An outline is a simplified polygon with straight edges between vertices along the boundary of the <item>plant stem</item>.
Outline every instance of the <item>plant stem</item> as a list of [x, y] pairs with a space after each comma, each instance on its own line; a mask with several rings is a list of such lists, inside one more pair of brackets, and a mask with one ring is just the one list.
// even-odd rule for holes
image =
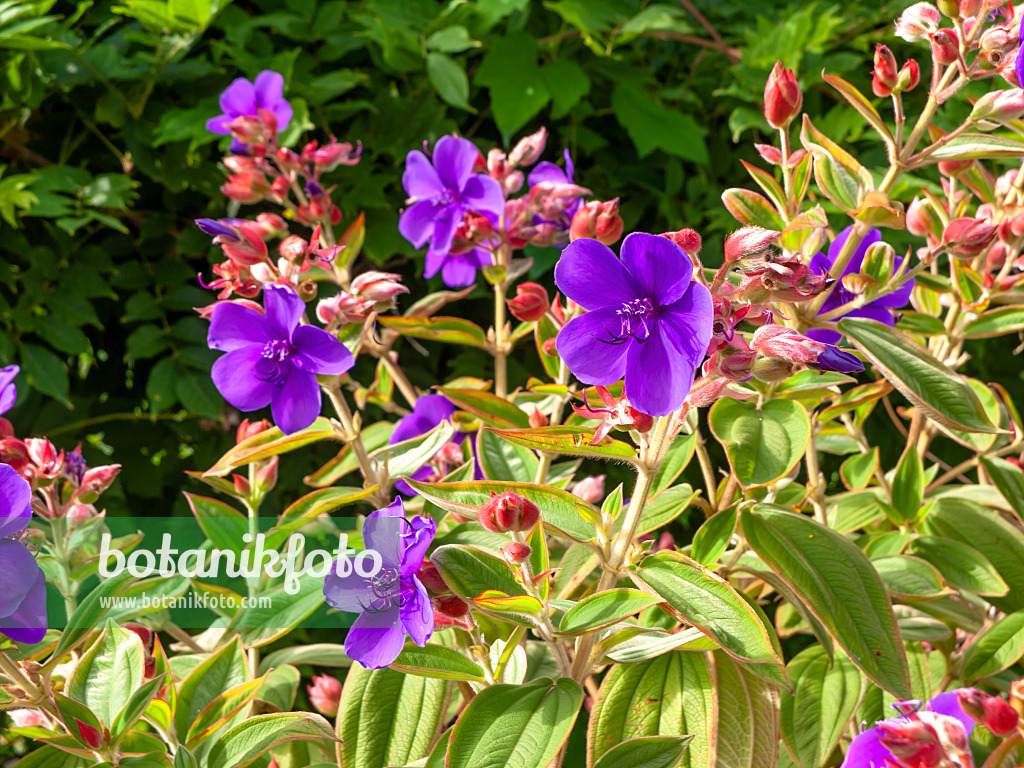
[[508, 349], [505, 337], [506, 315], [506, 309], [505, 300], [507, 288], [504, 279], [494, 284], [494, 351], [495, 373], [495, 394], [502, 398], [506, 398], [508, 394], [507, 373], [507, 359]]
[[812, 489], [812, 502], [814, 507], [815, 519], [824, 526], [828, 526], [825, 502], [825, 496], [824, 479], [820, 470], [815, 439], [816, 424], [813, 422], [805, 457], [808, 475], [808, 482]]
[[[534, 582], [534, 575], [530, 561], [526, 559], [521, 565], [523, 580], [523, 585], [529, 595], [541, 603], [542, 609], [539, 618], [539, 633], [543, 639], [551, 648], [562, 676], [569, 676], [571, 672], [571, 663], [562, 642], [556, 635], [556, 631], [550, 619], [550, 607], [547, 601], [542, 595]], [[526, 537], [522, 532], [516, 531], [511, 535], [515, 541], [522, 544], [526, 544]]]
[[341, 425], [341, 429], [338, 433], [339, 438], [351, 447], [366, 482], [372, 485], [381, 485], [371, 462], [344, 396], [340, 390], [340, 379], [336, 379], [330, 386], [323, 387], [332, 403]]

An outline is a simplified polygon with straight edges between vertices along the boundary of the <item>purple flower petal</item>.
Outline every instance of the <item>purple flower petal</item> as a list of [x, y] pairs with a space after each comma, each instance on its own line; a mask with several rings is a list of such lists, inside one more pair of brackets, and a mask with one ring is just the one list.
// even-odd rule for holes
[[455, 234], [462, 217], [462, 209], [457, 205], [451, 205], [436, 209], [437, 215], [429, 249], [429, 253], [447, 256], [450, 252]]
[[818, 370], [829, 371], [847, 374], [859, 372], [865, 370], [862, 362], [855, 356], [832, 345], [827, 345], [825, 350], [819, 354], [815, 363], [809, 364], [813, 368]]
[[477, 174], [470, 177], [466, 182], [463, 192], [464, 203], [469, 209], [480, 212], [488, 212], [498, 216], [504, 213], [506, 204], [504, 192], [500, 184], [495, 180], [483, 174]]
[[689, 287], [693, 277], [693, 265], [688, 255], [677, 245], [667, 238], [643, 233], [632, 233], [625, 238], [620, 249], [621, 261], [633, 278], [642, 288], [644, 297], [651, 299], [655, 304], [664, 306], [680, 299]]
[[373, 613], [363, 613], [358, 617], [349, 631], [344, 643], [345, 653], [368, 669], [380, 669], [394, 662], [404, 646], [405, 632], [401, 622], [400, 608], [393, 606], [389, 610]]
[[951, 717], [958, 720], [963, 726], [968, 736], [970, 736], [975, 725], [975, 720], [968, 715], [961, 707], [958, 694], [955, 690], [938, 694], [928, 701], [926, 708], [939, 714]]
[[426, 433], [454, 414], [456, 407], [443, 395], [439, 394], [423, 395], [417, 399], [412, 412], [399, 420], [389, 440], [389, 444], [394, 444]]
[[882, 745], [879, 739], [881, 731], [877, 728], [871, 728], [859, 734], [852, 740], [843, 762], [840, 768], [887, 768], [886, 759], [892, 759], [892, 753]]
[[252, 308], [228, 302], [222, 302], [214, 307], [208, 331], [208, 344], [211, 349], [228, 352], [252, 345], [263, 346], [271, 340], [269, 325], [265, 316]]
[[451, 136], [444, 136], [437, 141], [434, 150], [434, 166], [443, 185], [450, 190], [462, 191], [471, 174], [480, 153], [472, 142], [463, 138]]
[[574, 165], [568, 148], [563, 150], [563, 157], [565, 164], [565, 174], [569, 182], [574, 182]]
[[885, 307], [877, 305], [874, 301], [872, 303], [856, 309], [852, 310], [844, 315], [846, 317], [861, 317], [875, 320], [892, 328], [895, 323], [892, 311]]
[[283, 99], [284, 77], [279, 73], [265, 69], [259, 73], [253, 83], [256, 102], [257, 106], [264, 109], [272, 110], [277, 107]]
[[368, 515], [363, 525], [362, 534], [365, 548], [379, 553], [382, 560], [382, 567], [397, 570], [401, 567], [404, 536], [411, 530], [405, 518], [404, 506], [400, 497], [396, 497], [395, 502]]
[[833, 262], [828, 256], [821, 252], [818, 252], [813, 255], [808, 263], [808, 268], [813, 272], [820, 274], [827, 275]]
[[406, 601], [400, 608], [401, 620], [405, 630], [416, 645], [423, 647], [432, 634], [434, 629], [433, 606], [430, 597], [425, 588], [416, 577], [411, 577], [411, 589], [407, 588], [402, 591]]
[[272, 111], [277, 121], [277, 126], [279, 131], [285, 130], [290, 123], [293, 115], [293, 109], [288, 101], [282, 100], [272, 109]]
[[702, 284], [694, 282], [679, 301], [661, 308], [661, 320], [666, 327], [669, 339], [677, 349], [686, 355], [688, 361], [695, 367], [700, 365], [705, 358], [712, 335], [714, 319], [712, 298], [709, 290]]
[[664, 416], [670, 414], [682, 405], [693, 383], [695, 368], [684, 355], [671, 348], [671, 336], [667, 337], [666, 330], [661, 323], [655, 323], [650, 335], [643, 343], [635, 342], [628, 344], [624, 392], [631, 405], [642, 412], [654, 416]]
[[207, 120], [206, 125], [207, 130], [222, 135], [230, 135], [231, 131], [228, 125], [234, 118], [228, 115], [221, 115]]
[[4, 413], [14, 406], [17, 398], [17, 389], [13, 382], [20, 371], [19, 365], [12, 365], [0, 369], [0, 414]]
[[44, 572], [33, 559], [34, 571], [22, 572], [21, 578], [30, 581], [29, 589], [17, 609], [9, 615], [0, 619], [0, 632], [16, 642], [31, 645], [43, 641], [47, 628], [47, 596]]
[[589, 310], [605, 307], [613, 307], [617, 309], [623, 304], [643, 297], [642, 290], [625, 267], [608, 247], [594, 239], [584, 238], [572, 242], [564, 249], [555, 269], [555, 283], [562, 294]]
[[422, 152], [415, 150], [407, 154], [405, 170], [402, 179], [404, 188], [409, 197], [421, 200], [430, 199], [444, 192], [444, 187], [434, 167]]
[[220, 96], [219, 103], [224, 114], [233, 118], [242, 115], [253, 115], [257, 114], [256, 93], [252, 82], [244, 78], [236, 78]]
[[233, 406], [243, 411], [252, 411], [261, 409], [269, 405], [276, 391], [276, 385], [267, 380], [258, 367], [264, 359], [262, 346], [251, 345], [232, 350], [214, 362], [211, 374], [214, 385], [224, 398]]
[[402, 236], [417, 248], [421, 247], [434, 235], [436, 218], [444, 208], [431, 200], [427, 199], [415, 203], [402, 213], [399, 223], [399, 231]]
[[467, 254], [448, 254], [444, 259], [441, 270], [442, 280], [448, 287], [457, 288], [472, 285], [475, 281], [478, 268], [476, 261]]
[[[1024, 84], [1024, 52], [1018, 51], [1014, 66], [1015, 71], [1019, 83]], [[1021, 24], [1018, 35], [1019, 39], [1024, 39], [1024, 17], [1022, 17]]]
[[362, 612], [365, 606], [370, 605], [375, 598], [373, 591], [373, 584], [371, 579], [359, 575], [354, 569], [351, 557], [349, 567], [351, 572], [345, 576], [339, 576], [334, 568], [325, 578], [323, 593], [326, 603], [332, 607], [346, 612], [357, 613]]
[[0, 539], [15, 536], [26, 528], [31, 518], [31, 488], [28, 482], [18, 474], [14, 468], [7, 464], [0, 464]]
[[623, 343], [612, 343], [608, 340], [619, 334], [621, 323], [615, 307], [606, 307], [593, 310], [571, 321], [558, 333], [556, 345], [559, 354], [576, 377], [585, 384], [609, 385], [621, 379], [626, 371], [627, 349], [635, 345], [630, 341]]
[[[864, 256], [869, 246], [882, 240], [880, 230], [870, 229], [858, 246], [842, 275], [860, 272]], [[844, 248], [853, 229], [851, 225], [840, 232], [830, 245], [828, 252], [829, 265], [833, 265]]]
[[272, 395], [271, 406], [274, 423], [286, 434], [292, 434], [310, 426], [320, 414], [322, 402], [320, 388], [315, 375], [291, 364], [283, 384], [276, 385]]
[[[910, 300], [912, 292], [915, 286], [915, 280], [911, 279], [904, 282], [895, 290], [891, 292], [880, 296], [870, 303], [874, 305], [896, 309], [904, 308]], [[894, 270], [899, 269], [902, 264], [902, 259], [895, 259], [894, 264]]]
[[307, 325], [297, 327], [291, 339], [295, 347], [294, 362], [304, 370], [321, 375], [339, 375], [349, 370], [354, 364], [354, 358], [349, 349], [332, 335], [319, 328]]
[[267, 283], [263, 285], [265, 313], [269, 325], [268, 331], [274, 339], [291, 340], [293, 332], [298, 325], [305, 310], [305, 304], [302, 300], [290, 287]]
[[547, 182], [559, 184], [564, 184], [569, 183], [570, 179], [566, 172], [554, 163], [548, 161], [544, 161], [537, 164], [529, 174], [527, 178], [528, 187], [533, 187], [539, 184]]
[[0, 593], [0, 618], [9, 617], [18, 610], [33, 585], [34, 574], [40, 570], [33, 555], [22, 543], [7, 539], [0, 539], [0, 584], [4, 585]]
[[821, 342], [826, 344], [833, 345], [838, 344], [842, 338], [842, 334], [834, 330], [822, 328], [813, 328], [806, 331], [806, 336], [812, 340]]
[[422, 566], [428, 548], [435, 536], [437, 525], [434, 520], [419, 516], [414, 516], [409, 522], [409, 527], [403, 537], [403, 549], [400, 575], [405, 579], [412, 577]]

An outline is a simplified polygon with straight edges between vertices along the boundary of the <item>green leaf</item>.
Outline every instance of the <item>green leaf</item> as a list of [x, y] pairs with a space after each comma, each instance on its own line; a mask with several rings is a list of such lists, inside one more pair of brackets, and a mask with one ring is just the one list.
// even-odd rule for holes
[[486, 335], [480, 327], [470, 321], [453, 317], [406, 317], [382, 316], [376, 320], [381, 325], [394, 330], [401, 335], [428, 340], [456, 344], [460, 344], [482, 348], [487, 348]]
[[924, 491], [924, 471], [920, 456], [915, 446], [909, 446], [904, 452], [898, 465], [892, 482], [892, 505], [901, 518], [904, 524], [913, 525], [918, 519], [918, 513], [923, 501]]
[[475, 76], [475, 82], [488, 88], [495, 122], [506, 140], [529, 121], [550, 101], [551, 97], [537, 62], [538, 49], [535, 37], [525, 32], [514, 32], [497, 38], [491, 51], [486, 54]]
[[782, 693], [780, 711], [781, 731], [787, 745], [801, 768], [818, 768], [826, 763], [855, 714], [860, 700], [866, 688], [866, 681], [857, 668], [842, 651], [836, 653], [833, 662], [821, 646], [811, 646], [792, 659], [787, 666], [788, 676], [792, 684], [793, 694]]
[[143, 683], [145, 651], [137, 634], [108, 623], [98, 639], [81, 660], [67, 683], [66, 690], [68, 697], [83, 704], [97, 716], [104, 725], [110, 727], [129, 702], [132, 695]]
[[876, 445], [869, 452], [852, 455], [844, 461], [840, 468], [840, 474], [844, 484], [849, 490], [859, 490], [866, 487], [878, 468], [879, 462], [879, 450]]
[[445, 483], [426, 483], [413, 480], [407, 477], [406, 481], [426, 499], [446, 510], [473, 519], [477, 518], [479, 510], [490, 498], [492, 493], [501, 494], [510, 490], [519, 494], [536, 504], [540, 509], [545, 526], [556, 530], [578, 541], [587, 542], [594, 540], [596, 536], [593, 525], [586, 520], [598, 520], [597, 512], [590, 505], [565, 491], [545, 486], [498, 481]]
[[776, 768], [778, 764], [780, 733], [779, 710], [779, 693], [776, 687], [750, 673], [749, 668], [735, 661], [725, 653], [716, 651], [714, 657], [718, 712], [717, 768]]
[[367, 488], [341, 487], [322, 488], [312, 491], [291, 504], [278, 518], [277, 524], [266, 532], [264, 545], [266, 549], [277, 549], [292, 533], [301, 529], [311, 521], [321, 515], [328, 514], [339, 508], [362, 501], [378, 490], [378, 485]]
[[1019, 158], [1024, 157], [1024, 143], [1019, 140], [979, 133], [965, 133], [950, 140], [942, 146], [929, 153], [928, 160], [961, 160], [977, 158], [993, 159], [1000, 158]]
[[583, 692], [573, 680], [562, 678], [556, 681], [546, 678], [541, 678], [524, 685], [500, 684], [484, 689], [471, 701], [454, 726], [448, 748], [446, 768], [486, 768], [510, 765], [547, 766], [555, 757], [568, 737], [583, 701]]
[[111, 598], [119, 596], [135, 578], [127, 570], [114, 577], [101, 580], [98, 586], [83, 599], [67, 623], [68, 628], [64, 630], [52, 654], [54, 659], [62, 656], [89, 632], [101, 625], [109, 612], [112, 604]]
[[636, 449], [629, 444], [606, 436], [595, 445], [590, 444], [596, 430], [579, 426], [550, 426], [535, 429], [513, 430], [487, 429], [506, 441], [535, 450], [562, 455], [578, 456], [596, 459], [614, 459], [635, 462], [637, 455]]
[[915, 555], [932, 564], [952, 587], [972, 592], [979, 595], [1000, 597], [1007, 594], [1008, 586], [989, 561], [977, 550], [967, 544], [938, 536], [922, 535], [910, 540], [910, 551]]
[[220, 768], [243, 768], [274, 747], [287, 741], [306, 740], [333, 742], [338, 741], [330, 724], [319, 714], [295, 712], [258, 715], [245, 720], [224, 733], [211, 749], [206, 764]]
[[670, 487], [678, 478], [688, 465], [695, 451], [698, 435], [696, 431], [688, 435], [679, 435], [674, 438], [664, 457], [652, 483], [650, 495], [652, 499]]
[[478, 432], [476, 456], [487, 479], [530, 483], [537, 477], [539, 462], [536, 456], [530, 449], [512, 441], [507, 441], [489, 430], [485, 429]]
[[981, 633], [964, 649], [961, 676], [969, 684], [998, 673], [1014, 664], [1024, 656], [1024, 611], [1018, 611], [1004, 617]]
[[753, 488], [772, 484], [788, 474], [801, 459], [809, 441], [811, 428], [807, 412], [799, 403], [788, 400], [774, 400], [764, 403], [759, 410], [756, 403], [723, 398], [715, 403], [709, 414], [709, 424], [714, 435], [725, 448], [730, 464], [743, 488]]
[[[203, 711], [223, 692], [250, 680], [246, 659], [239, 639], [236, 635], [232, 641], [203, 661], [190, 672], [180, 685], [174, 720], [175, 730], [180, 740], [184, 739], [192, 725]], [[211, 759], [210, 764], [220, 765]]]
[[896, 622], [885, 587], [872, 564], [857, 546], [841, 535], [807, 517], [778, 506], [763, 503], [755, 505], [754, 512], [744, 509], [741, 514], [742, 529], [750, 546], [802, 599], [859, 668], [883, 688], [904, 699], [910, 698], [910, 686], [905, 655]]
[[166, 676], [158, 676], [131, 691], [131, 695], [124, 707], [118, 714], [111, 727], [112, 736], [116, 739], [129, 728], [142, 716], [150, 702], [157, 693], [160, 687], [167, 682]]
[[257, 700], [265, 704], [270, 711], [277, 711], [284, 712], [293, 709], [301, 678], [301, 673], [296, 667], [289, 665], [280, 665], [275, 667], [270, 671], [257, 694]]
[[578, 634], [613, 624], [644, 609], [661, 602], [661, 598], [633, 589], [610, 589], [587, 597], [575, 605], [564, 614], [559, 625], [559, 633], [567, 635]]
[[69, 397], [70, 384], [67, 370], [57, 355], [45, 347], [21, 342], [19, 346], [19, 360], [22, 369], [27, 376], [29, 385], [43, 394], [52, 397], [69, 408], [73, 407]]
[[692, 556], [694, 560], [704, 567], [711, 567], [718, 559], [726, 549], [735, 531], [738, 519], [738, 507], [734, 506], [718, 513], [707, 519], [694, 536], [692, 547]]
[[892, 143], [893, 138], [889, 129], [872, 103], [850, 83], [838, 77], [830, 75], [823, 75], [823, 79], [835, 88], [852, 107], [865, 118], [868, 122], [879, 134], [882, 139]]
[[343, 743], [340, 754], [339, 768], [382, 768], [386, 766], [405, 765], [428, 755], [432, 743], [442, 726], [450, 682], [405, 674], [392, 669], [368, 670], [355, 663], [345, 680], [337, 723], [337, 734]]
[[551, 118], [556, 120], [566, 116], [590, 90], [590, 80], [580, 65], [568, 58], [560, 58], [548, 64], [541, 69], [541, 76], [552, 98]]
[[323, 581], [307, 577], [299, 580], [299, 590], [293, 594], [288, 593], [283, 585], [261, 593], [261, 597], [267, 597], [267, 604], [251, 603], [237, 613], [231, 623], [230, 627], [241, 632], [242, 640], [247, 647], [261, 647], [275, 641], [295, 628], [323, 604]]
[[309, 664], [325, 667], [349, 667], [353, 661], [344, 653], [343, 646], [335, 644], [319, 643], [280, 649], [269, 654], [260, 662], [259, 675], [278, 666], [289, 664], [294, 665]]
[[511, 570], [503, 559], [477, 549], [460, 545], [450, 544], [439, 547], [431, 554], [430, 559], [454, 593], [465, 600], [471, 601], [489, 590], [496, 590], [508, 595], [522, 595], [523, 590], [514, 577]]
[[650, 736], [693, 736], [688, 749], [683, 756], [680, 768], [713, 768], [717, 713], [709, 655], [689, 652], [670, 652], [641, 663], [614, 666], [604, 680], [591, 714], [587, 738], [588, 764], [593, 764], [615, 746], [634, 738]]
[[785, 229], [786, 223], [771, 204], [767, 198], [755, 192], [739, 188], [731, 188], [722, 193], [722, 201], [729, 213], [742, 224], [749, 226], [756, 226], [775, 231], [781, 231]]
[[633, 566], [628, 569], [691, 624], [716, 642], [728, 653], [737, 658], [756, 663], [781, 664], [781, 660], [772, 644], [770, 629], [763, 624], [755, 611], [728, 582], [689, 558], [673, 552], [661, 552], [643, 560], [639, 566]]
[[449, 442], [454, 432], [452, 424], [446, 419], [427, 432], [397, 443], [386, 445], [369, 454], [369, 458], [377, 473], [382, 474], [386, 466], [388, 478], [395, 479], [401, 476], [414, 473], [430, 460], [437, 452]]
[[475, 114], [474, 109], [468, 104], [469, 92], [469, 82], [465, 71], [459, 63], [443, 53], [432, 52], [427, 55], [426, 64], [427, 72], [431, 82], [443, 100], [453, 106]]
[[709, 156], [700, 128], [692, 116], [683, 113], [676, 108], [670, 108], [657, 103], [636, 87], [619, 84], [615, 86], [611, 97], [612, 108], [619, 123], [626, 129], [636, 148], [640, 158], [644, 158], [656, 149], [661, 149], [669, 154], [704, 165], [709, 164]]
[[1000, 493], [1012, 509], [1016, 510], [1019, 514], [1024, 511], [1024, 472], [1018, 467], [1001, 458], [995, 457], [987, 458], [983, 457], [980, 462]]
[[315, 442], [333, 437], [335, 433], [330, 421], [320, 416], [308, 428], [286, 436], [278, 427], [273, 427], [248, 438], [230, 449], [208, 470], [204, 474], [208, 476], [224, 477], [238, 467], [298, 449]]
[[502, 429], [515, 428], [529, 428], [529, 415], [520, 408], [507, 400], [487, 391], [467, 388], [437, 387], [438, 391], [457, 407], [481, 419], [486, 425]]
[[872, 557], [872, 562], [890, 593], [903, 602], [911, 603], [921, 600], [937, 598], [949, 593], [944, 584], [940, 572], [925, 560], [902, 554], [890, 554]]
[[249, 705], [264, 684], [265, 678], [241, 683], [222, 692], [208, 705], [204, 708], [190, 725], [186, 738], [187, 747], [193, 750], [216, 733], [220, 729], [230, 727], [229, 723], [245, 708], [247, 713]]
[[965, 326], [963, 332], [966, 337], [972, 339], [996, 337], [1024, 330], [1024, 307], [1016, 306], [1010, 306], [993, 309], [982, 313]]
[[485, 677], [483, 668], [460, 653], [445, 646], [430, 644], [420, 647], [412, 643], [406, 643], [403, 650], [390, 667], [407, 673], [430, 678], [484, 682]]
[[846, 317], [839, 321], [839, 330], [854, 342], [857, 346], [895, 387], [927, 416], [945, 427], [972, 432], [992, 433], [1001, 431], [991, 425], [977, 396], [965, 380], [940, 363], [918, 344], [901, 332], [874, 320]]
[[935, 503], [923, 525], [926, 532], [962, 543], [974, 548], [991, 563], [1008, 587], [1007, 595], [1000, 597], [989, 597], [988, 601], [998, 609], [1008, 613], [1024, 609], [1024, 535], [1017, 526], [1006, 521], [1001, 515], [969, 501], [952, 498], [941, 498]]
[[680, 763], [693, 736], [648, 736], [630, 739], [617, 745], [607, 752], [595, 763], [594, 768], [676, 768]]
[[[671, 487], [655, 498], [650, 498], [642, 513], [637, 525], [636, 536], [640, 536], [663, 527], [674, 520], [687, 511], [699, 492], [693, 490], [689, 484], [685, 483]], [[619, 530], [623, 522], [623, 517], [615, 520], [615, 531]]]

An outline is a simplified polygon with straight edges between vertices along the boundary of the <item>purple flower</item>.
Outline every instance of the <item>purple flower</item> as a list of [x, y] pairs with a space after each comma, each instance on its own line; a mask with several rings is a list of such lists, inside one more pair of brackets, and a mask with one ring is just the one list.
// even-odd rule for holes
[[831, 371], [846, 374], [859, 372], [864, 370], [863, 363], [855, 356], [830, 344], [826, 344], [825, 350], [818, 354], [816, 361], [807, 365], [812, 368], [823, 371]]
[[265, 315], [250, 308], [228, 302], [219, 303], [212, 312], [208, 340], [209, 348], [227, 352], [213, 364], [212, 377], [215, 386], [228, 402], [242, 411], [255, 411], [270, 405], [275, 423], [287, 435], [308, 427], [321, 412], [321, 394], [316, 375], [341, 375], [355, 364], [352, 353], [334, 337], [322, 329], [300, 323], [306, 305], [289, 287], [264, 283]]
[[[892, 310], [904, 307], [909, 300], [915, 281], [911, 279], [903, 283], [897, 290], [879, 297], [859, 308], [845, 313], [844, 317], [863, 317], [877, 320], [890, 327], [894, 326], [895, 322]], [[875, 229], [870, 229], [857, 248], [834, 288], [819, 311], [819, 314], [827, 313], [857, 298], [857, 296], [842, 286], [842, 277], [848, 274], [856, 274], [861, 271], [865, 255], [871, 245], [881, 241], [881, 233]], [[843, 249], [853, 226], [841, 231], [828, 248], [828, 255], [818, 252], [811, 259], [808, 266], [811, 271], [826, 275]], [[818, 328], [809, 330], [807, 334], [812, 339], [831, 344], [837, 344], [843, 336], [838, 331]], [[899, 258], [894, 258], [894, 270], [898, 270], [904, 261]]]
[[937, 741], [943, 753], [959, 745], [951, 742], [960, 742], [965, 747], [974, 726], [974, 720], [966, 714], [960, 704], [959, 695], [956, 691], [937, 694], [922, 709], [919, 702], [902, 702], [892, 705], [899, 711], [908, 714], [878, 722], [875, 727], [866, 730], [854, 737], [840, 768], [887, 768], [904, 765], [890, 749], [895, 743], [901, 743], [901, 751], [927, 747], [930, 741]]
[[433, 277], [440, 269], [444, 282], [451, 287], [472, 285], [478, 268], [488, 262], [482, 261], [487, 252], [477, 248], [461, 254], [451, 254], [454, 237], [465, 213], [473, 211], [483, 215], [495, 224], [505, 209], [505, 198], [500, 184], [485, 174], [473, 174], [473, 169], [479, 155], [477, 148], [467, 139], [444, 135], [434, 147], [433, 165], [423, 152], [413, 151], [408, 154], [402, 183], [409, 197], [409, 206], [402, 214], [399, 224], [400, 233], [418, 249], [430, 241], [426, 258], [425, 277]]
[[[457, 409], [444, 395], [436, 394], [422, 396], [417, 399], [412, 412], [399, 420], [389, 440], [389, 444], [395, 444], [425, 434], [453, 415]], [[428, 463], [409, 476], [413, 479], [427, 482], [436, 475], [434, 470]], [[405, 496], [413, 496], [417, 493], [404, 480], [398, 479], [394, 485], [396, 490]], [[450, 444], [459, 445], [468, 437], [467, 433], [458, 433]], [[475, 466], [476, 479], [484, 479], [477, 466]], [[438, 454], [446, 453], [446, 445]]]
[[[235, 79], [221, 95], [219, 101], [223, 114], [209, 120], [206, 124], [207, 130], [218, 134], [231, 135], [229, 124], [235, 119], [242, 116], [258, 116], [258, 109], [269, 110], [275, 115], [279, 131], [283, 131], [288, 125], [292, 117], [293, 111], [288, 101], [283, 98], [284, 79], [281, 74], [266, 70], [259, 73], [254, 82], [241, 78]], [[232, 151], [245, 151], [245, 145], [237, 140], [232, 143]]]
[[34, 645], [42, 640], [47, 629], [46, 591], [44, 574], [31, 552], [20, 541], [14, 540], [26, 528], [31, 516], [31, 487], [10, 465], [0, 463], [0, 583], [5, 587], [0, 592], [0, 633], [17, 642]]
[[338, 610], [361, 613], [349, 631], [344, 644], [346, 654], [369, 669], [383, 668], [394, 662], [402, 650], [406, 634], [421, 648], [431, 636], [434, 628], [433, 606], [427, 591], [416, 575], [423, 564], [427, 549], [436, 534], [436, 523], [428, 518], [416, 517], [407, 522], [402, 500], [398, 496], [392, 504], [366, 517], [362, 532], [365, 548], [380, 555], [380, 568], [372, 577], [363, 577], [350, 565], [348, 575], [339, 576], [335, 567], [325, 579], [324, 594], [327, 603]]
[[[537, 164], [528, 176], [527, 181], [530, 188], [546, 182], [554, 184], [565, 185], [574, 184], [574, 165], [568, 149], [563, 152], [565, 163], [565, 170], [547, 160]], [[565, 220], [555, 221], [547, 220], [540, 216], [534, 216], [534, 224], [550, 224], [563, 231], [568, 232], [573, 218], [578, 210], [584, 205], [581, 197], [567, 198], [562, 212], [565, 216]]]
[[711, 294], [703, 284], [693, 282], [693, 265], [688, 255], [677, 245], [665, 237], [633, 232], [621, 244], [621, 262], [608, 247], [593, 239], [579, 239], [567, 245], [555, 269], [555, 283], [563, 294], [590, 311], [570, 321], [557, 336], [557, 350], [575, 376], [585, 384], [608, 386], [625, 377], [625, 394], [630, 404], [643, 413], [658, 416], [670, 414], [681, 406], [692, 385], [695, 369], [703, 361], [712, 335], [713, 313]]
[[0, 414], [7, 412], [14, 405], [17, 398], [17, 390], [14, 381], [21, 369], [16, 365], [12, 365], [0, 369]]
[[[1018, 50], [1014, 66], [1015, 71], [1017, 78], [1019, 84], [1024, 85], [1024, 53]], [[1024, 17], [1022, 17], [1018, 38], [1024, 40]]]

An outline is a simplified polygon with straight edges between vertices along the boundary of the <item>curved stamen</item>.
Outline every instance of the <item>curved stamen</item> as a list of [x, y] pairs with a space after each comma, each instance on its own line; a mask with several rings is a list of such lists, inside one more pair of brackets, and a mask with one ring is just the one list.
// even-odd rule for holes
[[287, 364], [288, 359], [294, 354], [294, 346], [287, 340], [276, 339], [266, 343], [262, 353], [262, 357], [255, 367], [255, 374], [258, 379], [281, 386], [286, 382], [289, 368]]

